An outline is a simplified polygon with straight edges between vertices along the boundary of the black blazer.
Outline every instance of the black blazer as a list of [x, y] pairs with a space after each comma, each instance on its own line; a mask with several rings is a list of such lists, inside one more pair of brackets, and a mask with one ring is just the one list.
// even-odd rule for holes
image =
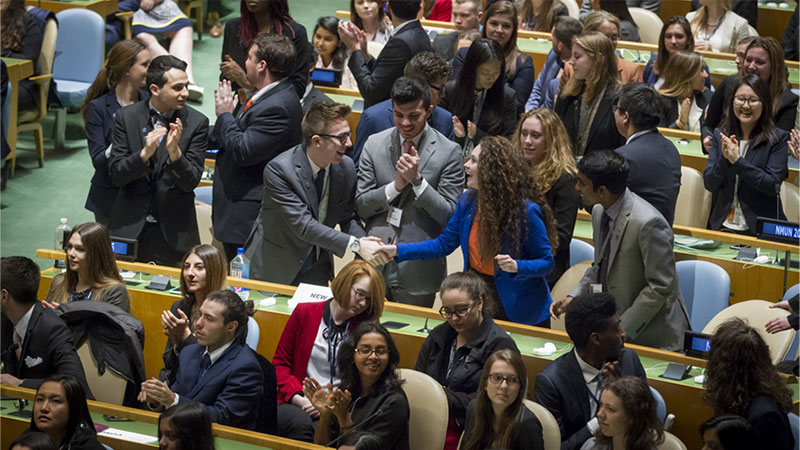
[[626, 158], [629, 165], [628, 188], [648, 202], [658, 210], [671, 226], [674, 220], [675, 209], [681, 183], [681, 162], [680, 155], [674, 144], [655, 130], [639, 136], [627, 144], [615, 150]]
[[554, 259], [555, 263], [554, 269], [547, 277], [548, 287], [552, 288], [564, 272], [569, 268], [570, 256], [569, 248], [572, 237], [577, 215], [577, 211], [580, 204], [580, 196], [575, 187], [577, 180], [577, 175], [564, 172], [553, 184], [545, 194], [545, 200], [550, 207], [557, 223], [558, 247], [555, 251]]
[[[588, 421], [592, 419], [594, 411], [590, 410], [589, 393], [574, 350], [558, 358], [544, 368], [536, 377], [534, 387], [534, 401], [544, 406], [552, 413], [559, 425], [562, 441], [560, 450], [578, 450], [592, 435], [586, 425]], [[633, 350], [625, 348], [619, 355], [621, 376], [637, 376], [646, 381], [646, 374], [637, 355]]]
[[[516, 450], [544, 450], [543, 434], [542, 425], [536, 416], [528, 408], [523, 405], [521, 415], [516, 422], [511, 425], [512, 429], [510, 437], [509, 448]], [[467, 412], [466, 424], [459, 448], [463, 448], [468, 443], [475, 428], [475, 421], [478, 420], [475, 416], [477, 402], [474, 398], [470, 403]], [[490, 448], [493, 436], [483, 436], [484, 440], [485, 448]]]
[[[613, 150], [625, 144], [625, 138], [618, 132], [614, 118], [613, 107], [613, 100], [616, 94], [616, 90], [608, 87], [600, 101], [594, 120], [591, 124], [584, 155], [596, 150]], [[579, 132], [579, 121], [582, 98], [582, 94], [578, 96], [570, 96], [559, 98], [555, 105], [554, 110], [562, 120], [565, 126], [573, 147], [573, 154], [576, 155]]]
[[[675, 123], [679, 117], [680, 113], [678, 102], [676, 102], [676, 97], [669, 97], [659, 94], [663, 104], [663, 113], [659, 127], [666, 127], [676, 129]], [[713, 95], [709, 89], [702, 92], [695, 92], [694, 95], [697, 106], [704, 112], [706, 107], [709, 103]], [[700, 119], [700, 123], [701, 131], [704, 124], [704, 114], [701, 114]]]
[[775, 401], [770, 398], [763, 396], [754, 398], [747, 407], [743, 415], [746, 420], [753, 426], [757, 433], [760, 450], [788, 450], [795, 449], [796, 445], [787, 414], [779, 408]]
[[432, 50], [429, 38], [418, 20], [413, 20], [394, 34], [384, 47], [377, 59], [371, 56], [369, 60], [365, 60], [364, 54], [359, 50], [354, 51], [349, 58], [348, 66], [357, 82], [359, 90], [364, 100], [364, 109], [389, 98], [394, 81], [403, 75], [405, 65], [415, 55], [421, 52]]
[[750, 147], [744, 157], [732, 164], [722, 156], [720, 130], [715, 130], [706, 168], [703, 175], [705, 188], [712, 193], [712, 203], [708, 226], [711, 230], [719, 230], [729, 213], [734, 197], [735, 176], [739, 175], [738, 196], [744, 217], [751, 233], [756, 231], [756, 216], [785, 219], [780, 200], [780, 184], [788, 177], [788, 133], [778, 129], [778, 138], [771, 142], [762, 142], [754, 147]]
[[283, 80], [259, 98], [243, 115], [239, 115], [243, 104], [233, 114], [227, 113], [219, 115], [213, 130], [220, 148], [216, 160], [213, 188], [213, 205], [212, 216], [215, 237], [221, 242], [243, 246], [259, 213], [263, 192], [263, 171], [267, 163], [280, 153], [299, 144], [301, 140], [301, 124], [303, 113], [297, 96], [290, 81]]
[[[502, 117], [500, 125], [500, 130], [493, 132], [488, 131], [487, 115], [482, 114], [481, 119], [478, 123], [475, 138], [472, 140], [477, 143], [485, 136], [489, 136], [500, 135], [511, 139], [518, 121], [519, 111], [520, 107], [516, 100], [514, 90], [508, 86], [504, 86], [504, 97]], [[455, 89], [456, 80], [451, 80], [446, 83], [444, 96], [439, 106], [447, 111], [452, 113], [451, 108], [454, 102], [456, 94]], [[458, 117], [466, 131], [467, 128], [467, 121], [473, 119], [470, 117], [466, 117], [462, 115]], [[465, 138], [459, 138], [455, 137], [455, 142], [463, 145]], [[486, 99], [483, 104], [486, 106]]]
[[[300, 24], [290, 19], [281, 22], [281, 28], [276, 33], [288, 37], [295, 46], [296, 56], [294, 68], [288, 78], [295, 89], [297, 96], [301, 98], [305, 91], [308, 75], [308, 66], [311, 61], [311, 45], [308, 41], [306, 29]], [[248, 50], [239, 39], [239, 31], [240, 17], [229, 19], [225, 26], [222, 47], [221, 60], [225, 62], [225, 55], [229, 55], [241, 68], [245, 69], [245, 60]], [[238, 90], [238, 85], [234, 84], [233, 88]], [[222, 74], [219, 79], [223, 79]]]
[[455, 31], [450, 33], [437, 35], [432, 44], [433, 51], [447, 61], [453, 61], [456, 54], [455, 49], [458, 41], [459, 33]]
[[6, 372], [18, 378], [23, 380], [21, 386], [26, 388], [37, 389], [45, 378], [57, 373], [73, 376], [82, 383], [87, 393], [87, 398], [93, 398], [87, 384], [83, 368], [73, 344], [72, 334], [64, 322], [52, 311], [43, 307], [38, 301], [33, 305], [33, 309], [22, 344], [20, 361], [17, 360], [15, 351], [9, 349], [13, 342], [14, 326], [6, 316], [2, 315], [0, 331], [0, 345], [2, 349], [2, 360]]
[[[99, 216], [107, 218], [111, 215], [112, 206], [118, 190], [111, 181], [107, 158], [105, 152], [112, 142], [116, 113], [121, 107], [114, 91], [110, 90], [106, 94], [92, 100], [86, 105], [85, 130], [90, 155], [95, 172], [91, 180], [91, 184], [85, 205], [86, 209], [93, 212]], [[138, 100], [144, 100], [149, 97], [144, 91], [140, 90]]]
[[175, 118], [181, 118], [183, 129], [179, 144], [182, 154], [181, 158], [171, 164], [166, 147], [166, 135], [147, 164], [138, 156], [144, 145], [146, 136], [152, 129], [149, 113], [148, 101], [141, 101], [117, 111], [109, 166], [112, 183], [120, 189], [113, 203], [109, 226], [109, 235], [137, 239], [144, 227], [146, 215], [152, 214], [156, 217], [164, 238], [176, 251], [185, 252], [200, 242], [194, 204], [194, 189], [199, 182], [203, 170], [205, 150], [207, 143], [208, 119], [202, 114], [188, 106], [175, 112]]

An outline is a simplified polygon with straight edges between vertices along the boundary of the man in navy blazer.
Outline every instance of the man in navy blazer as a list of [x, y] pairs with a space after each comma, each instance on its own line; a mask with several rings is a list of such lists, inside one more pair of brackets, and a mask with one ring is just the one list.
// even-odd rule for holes
[[[450, 65], [440, 56], [431, 52], [423, 52], [414, 56], [405, 67], [404, 76], [416, 77], [425, 82], [430, 87], [431, 97], [431, 104], [434, 108], [427, 121], [430, 126], [450, 140], [455, 141], [452, 118], [452, 114], [444, 109], [438, 106], [444, 94], [444, 87], [450, 71]], [[367, 140], [372, 135], [395, 126], [392, 100], [388, 99], [365, 110], [362, 114], [356, 130], [356, 140], [353, 147], [352, 158], [357, 169], [358, 167], [360, 155]]]
[[625, 335], [617, 309], [615, 299], [608, 293], [578, 295], [566, 308], [565, 328], [574, 345], [574, 349], [556, 359], [542, 370], [536, 377], [534, 387], [534, 401], [544, 406], [552, 413], [559, 425], [562, 440], [561, 450], [579, 449], [599, 428], [596, 414], [604, 380], [624, 376], [636, 376], [646, 380], [646, 373], [636, 353], [632, 350], [624, 348]]
[[662, 113], [658, 94], [653, 88], [642, 83], [631, 82], [621, 87], [617, 105], [614, 109], [616, 126], [621, 135], [627, 139], [626, 144], [615, 150], [625, 157], [629, 165], [628, 188], [648, 202], [660, 212], [671, 226], [673, 222], [676, 204], [681, 184], [681, 160], [679, 152], [673, 143], [658, 132], [658, 126]]
[[392, 85], [396, 79], [403, 75], [404, 66], [418, 53], [425, 51], [432, 51], [430, 40], [417, 17], [420, 9], [420, 2], [415, 0], [389, 0], [386, 4], [387, 11], [391, 17], [394, 28], [393, 35], [376, 59], [368, 54], [363, 32], [349, 22], [339, 21], [339, 36], [351, 53], [348, 65], [358, 85], [359, 90], [364, 100], [365, 109], [389, 98]]
[[243, 246], [258, 215], [262, 197], [263, 171], [268, 162], [282, 152], [299, 144], [301, 139], [301, 124], [303, 113], [298, 96], [288, 77], [294, 68], [296, 54], [293, 43], [287, 37], [274, 34], [258, 35], [248, 51], [245, 67], [247, 79], [257, 90], [246, 103], [237, 106], [238, 100], [233, 94], [230, 81], [222, 80], [215, 94], [215, 108], [217, 119], [214, 129], [216, 140], [220, 145], [215, 168], [212, 217], [215, 237], [223, 244], [228, 261], [235, 257], [237, 248]]
[[180, 366], [174, 383], [170, 387], [155, 378], [142, 383], [139, 401], [146, 402], [152, 409], [161, 409], [183, 402], [193, 401], [205, 404], [212, 422], [247, 429], [255, 429], [262, 393], [267, 390], [276, 391], [278, 386], [263, 386], [264, 375], [254, 352], [244, 344], [247, 332], [248, 315], [243, 301], [231, 290], [221, 290], [210, 293], [200, 308], [200, 317], [195, 324], [197, 343], [185, 347], [180, 354]]

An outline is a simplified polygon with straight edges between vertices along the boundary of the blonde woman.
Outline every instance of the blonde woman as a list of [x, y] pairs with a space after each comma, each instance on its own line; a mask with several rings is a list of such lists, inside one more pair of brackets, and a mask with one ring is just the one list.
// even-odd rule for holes
[[705, 83], [709, 76], [704, 63], [703, 57], [693, 52], [677, 52], [671, 56], [664, 70], [664, 83], [658, 91], [665, 105], [664, 115], [659, 126], [694, 132], [700, 132], [703, 124], [703, 114], [706, 107], [709, 103], [712, 95], [710, 91], [706, 90]]
[[615, 149], [624, 144], [625, 140], [619, 133], [614, 122], [613, 109], [613, 101], [618, 85], [618, 72], [617, 59], [610, 40], [601, 32], [591, 32], [575, 36], [572, 47], [572, 57], [569, 62], [573, 70], [573, 74], [562, 90], [554, 109], [562, 120], [572, 143], [573, 153], [576, 159], [594, 150]]
[[700, 50], [729, 53], [734, 53], [736, 44], [742, 39], [753, 34], [746, 19], [733, 12], [731, 0], [699, 0], [701, 7], [694, 11], [687, 13], [686, 17], [690, 24], [695, 41], [695, 49]]
[[518, 11], [519, 25], [519, 29], [524, 30], [538, 31], [550, 33], [557, 16], [568, 16], [568, 8], [558, 0], [521, 0], [516, 3]]
[[569, 268], [569, 245], [572, 238], [580, 197], [574, 186], [577, 180], [577, 171], [566, 129], [558, 116], [552, 110], [542, 108], [528, 111], [521, 116], [512, 141], [514, 145], [528, 162], [537, 188], [543, 194], [555, 217], [559, 244], [554, 254], [555, 266], [552, 273], [546, 277], [551, 290], [560, 277]]
[[[610, 40], [615, 50], [620, 37], [621, 24], [619, 19], [615, 15], [603, 10], [590, 13], [586, 18], [584, 25], [584, 33], [595, 31], [602, 33]], [[620, 83], [625, 84], [632, 81], [637, 82], [642, 82], [643, 67], [637, 64], [617, 56], [617, 63]]]

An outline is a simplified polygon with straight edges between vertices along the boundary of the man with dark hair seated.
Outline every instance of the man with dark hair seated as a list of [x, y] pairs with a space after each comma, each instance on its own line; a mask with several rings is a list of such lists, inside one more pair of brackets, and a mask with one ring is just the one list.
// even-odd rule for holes
[[30, 258], [18, 256], [0, 258], [0, 309], [2, 313], [0, 328], [0, 345], [5, 373], [0, 375], [0, 383], [37, 389], [44, 379], [55, 374], [69, 375], [80, 381], [87, 393], [87, 397], [92, 398], [86, 380], [84, 371], [73, 344], [72, 335], [65, 323], [52, 311], [43, 307], [37, 298], [40, 280], [40, 269]]
[[681, 160], [679, 152], [673, 143], [660, 134], [657, 128], [663, 114], [662, 107], [658, 93], [651, 87], [644, 84], [632, 82], [622, 86], [614, 113], [617, 128], [621, 135], [627, 139], [626, 144], [615, 150], [626, 158], [629, 168], [627, 187], [657, 209], [671, 226], [674, 219], [675, 208], [681, 184]]
[[[255, 429], [264, 381], [262, 369], [253, 351], [245, 345], [248, 316], [245, 304], [237, 294], [229, 290], [211, 292], [200, 307], [200, 316], [195, 325], [197, 343], [185, 347], [180, 354], [180, 366], [174, 383], [170, 387], [155, 378], [142, 383], [138, 401], [147, 402], [152, 409], [162, 409], [182, 402], [193, 401], [205, 404], [212, 422], [247, 429]], [[269, 389], [275, 391], [278, 385], [272, 385]]]
[[586, 294], [576, 296], [566, 307], [565, 328], [574, 345], [573, 351], [559, 357], [543, 369], [536, 377], [534, 387], [534, 401], [546, 407], [554, 416], [560, 427], [562, 450], [579, 449], [599, 428], [596, 415], [604, 381], [621, 376], [636, 376], [646, 380], [646, 373], [634, 350], [623, 348], [626, 337], [617, 309], [615, 299], [607, 293]]

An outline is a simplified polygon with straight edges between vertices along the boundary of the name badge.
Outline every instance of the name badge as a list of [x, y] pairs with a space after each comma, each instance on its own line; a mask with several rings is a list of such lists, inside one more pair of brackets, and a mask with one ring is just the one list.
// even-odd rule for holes
[[402, 210], [396, 207], [390, 207], [387, 213], [387, 222], [391, 225], [395, 227], [400, 227], [401, 223], [402, 214]]

